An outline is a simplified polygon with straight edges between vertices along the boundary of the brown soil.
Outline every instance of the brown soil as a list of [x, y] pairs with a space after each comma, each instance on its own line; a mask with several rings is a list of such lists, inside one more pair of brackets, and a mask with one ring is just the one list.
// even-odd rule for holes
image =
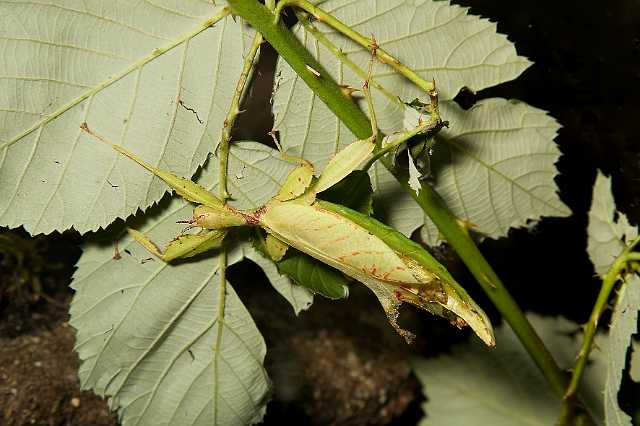
[[301, 374], [307, 387], [303, 401], [303, 408], [315, 425], [385, 425], [404, 412], [410, 402], [414, 400], [417, 393], [418, 385], [416, 379], [412, 380], [410, 366], [385, 352], [372, 352], [365, 349], [366, 345], [361, 344], [339, 333], [322, 331], [313, 334], [296, 336], [291, 342], [299, 369], [297, 374]]
[[0, 392], [1, 424], [8, 426], [36, 425], [51, 426], [66, 425], [89, 426], [109, 426], [116, 425], [116, 419], [108, 413], [105, 401], [90, 392], [80, 390], [77, 378], [78, 359], [72, 349], [74, 342], [74, 331], [63, 321], [55, 324], [50, 330], [41, 329], [32, 334], [22, 335], [14, 338], [0, 337]]

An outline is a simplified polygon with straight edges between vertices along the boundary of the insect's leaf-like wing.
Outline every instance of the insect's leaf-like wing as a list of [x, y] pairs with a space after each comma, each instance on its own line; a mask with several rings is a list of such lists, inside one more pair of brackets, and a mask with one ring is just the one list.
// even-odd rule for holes
[[114, 142], [124, 146], [151, 164], [188, 177], [201, 165], [220, 137], [222, 125], [243, 63], [241, 52], [250, 46], [252, 32], [243, 23], [221, 15], [223, 3], [187, 0], [164, 5], [130, 0], [115, 2], [86, 1], [70, 2], [49, 0], [41, 2], [4, 1], [0, 6], [0, 118], [0, 224], [12, 227], [23, 226], [33, 234], [73, 228], [84, 232], [104, 227], [117, 218], [124, 218], [157, 202], [167, 190], [164, 184], [137, 165], [80, 131], [82, 121]]

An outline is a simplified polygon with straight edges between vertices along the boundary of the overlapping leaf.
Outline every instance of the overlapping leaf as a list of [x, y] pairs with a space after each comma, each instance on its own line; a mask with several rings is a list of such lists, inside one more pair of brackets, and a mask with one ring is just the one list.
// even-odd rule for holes
[[106, 226], [118, 217], [125, 217], [158, 201], [167, 187], [140, 168], [82, 133], [78, 127], [84, 122], [116, 143], [122, 144], [153, 164], [186, 176], [193, 174], [217, 141], [243, 62], [241, 52], [249, 45], [251, 33], [246, 26], [224, 15], [221, 3], [190, 0], [175, 2], [155, 2], [86, 0], [81, 2], [57, 0], [30, 2], [8, 0], [0, 4], [0, 188], [0, 224], [15, 227], [22, 225], [33, 234], [73, 228], [83, 232]]
[[280, 273], [272, 260], [268, 259], [262, 254], [252, 247], [246, 247], [244, 255], [248, 258], [260, 266], [273, 286], [292, 306], [296, 314], [308, 308], [313, 301], [313, 295], [309, 290], [302, 286], [296, 285], [292, 282], [291, 278]]
[[[540, 372], [509, 327], [504, 325], [496, 329], [496, 347], [490, 351], [473, 341], [455, 346], [451, 354], [432, 359], [417, 360], [414, 364], [415, 371], [423, 386], [428, 399], [424, 406], [426, 415], [419, 425], [516, 425], [546, 426], [555, 424], [560, 413], [561, 402], [551, 390]], [[570, 336], [579, 329], [579, 325], [559, 318], [545, 318], [533, 315], [527, 316], [561, 367], [567, 368], [573, 364], [575, 354], [581, 342], [579, 336]], [[601, 394], [604, 363], [596, 361], [589, 364], [581, 389], [583, 398], [592, 410], [593, 417], [601, 420]]]
[[[443, 104], [442, 112], [453, 123], [450, 129], [444, 129], [438, 136], [433, 161], [435, 188], [455, 215], [471, 223], [476, 230], [487, 236], [496, 237], [506, 235], [510, 228], [522, 226], [542, 216], [566, 216], [572, 213], [558, 197], [553, 179], [557, 172], [554, 165], [560, 153], [553, 141], [559, 127], [558, 123], [545, 112], [520, 102], [501, 99], [489, 99], [479, 102], [468, 111], [464, 111], [454, 103]], [[434, 242], [438, 230], [430, 221], [426, 221], [422, 231], [424, 240]]]
[[[625, 367], [626, 357], [631, 344], [631, 335], [637, 333], [637, 320], [640, 307], [640, 278], [634, 273], [619, 290], [616, 305], [611, 320], [608, 343], [604, 349], [606, 355], [607, 369], [604, 393], [605, 398], [604, 405], [607, 425], [631, 425], [631, 418], [620, 409], [617, 397]], [[637, 228], [631, 227], [625, 215], [616, 211], [615, 203], [611, 190], [611, 180], [599, 172], [594, 185], [592, 204], [589, 213], [588, 238], [588, 252], [597, 273], [602, 275], [606, 273], [616, 258], [623, 250], [626, 244], [630, 243], [638, 234]]]
[[[476, 225], [476, 231], [493, 238], [504, 235], [509, 227], [525, 225], [527, 220], [546, 215], [568, 215], [569, 211], [558, 198], [553, 180], [558, 152], [552, 142], [558, 127], [554, 120], [535, 108], [502, 100], [488, 100], [469, 112], [463, 111], [451, 102], [442, 102], [442, 116], [452, 123], [450, 131], [444, 133], [435, 150], [438, 159], [434, 162], [438, 191], [452, 206], [454, 213]], [[452, 99], [463, 85], [478, 90], [515, 78], [530, 64], [527, 60], [517, 55], [513, 46], [504, 36], [496, 33], [494, 24], [467, 14], [467, 9], [451, 5], [446, 1], [394, 1], [390, 2], [330, 0], [319, 3], [321, 7], [361, 33], [374, 35], [378, 44], [427, 79], [436, 78], [441, 100]], [[280, 60], [278, 85], [274, 98], [275, 126], [279, 130], [284, 148], [313, 161], [320, 169], [336, 150], [356, 139], [294, 73], [286, 63]], [[370, 53], [319, 22], [313, 22], [318, 32], [308, 33], [300, 25], [295, 31], [305, 45], [340, 84], [359, 87], [365, 78]], [[373, 74], [373, 97], [380, 128], [388, 134], [401, 130], [408, 110], [402, 102], [424, 96], [416, 87], [384, 65], [376, 64]], [[389, 224], [407, 234], [425, 222], [420, 209], [387, 171], [377, 164], [371, 172], [378, 203], [384, 210], [379, 212]], [[430, 243], [437, 238], [433, 225], [428, 224], [424, 232]], [[333, 54], [342, 52], [341, 61]]]
[[593, 189], [592, 203], [589, 213], [589, 222], [587, 230], [588, 238], [588, 252], [597, 274], [604, 275], [608, 270], [616, 258], [623, 250], [626, 244], [631, 242], [638, 235], [638, 230], [630, 225], [625, 213], [617, 212], [611, 188], [611, 180], [599, 171]]
[[[118, 411], [124, 425], [196, 424], [241, 425], [257, 422], [264, 412], [268, 387], [268, 379], [262, 365], [266, 348], [250, 316], [228, 283], [224, 293], [219, 293], [218, 261], [215, 254], [194, 258], [187, 262], [167, 264], [156, 259], [127, 235], [105, 242], [95, 241], [87, 245], [79, 262], [73, 285], [76, 291], [71, 310], [71, 323], [77, 330], [77, 350], [81, 358], [80, 376], [83, 387], [111, 397], [111, 406]], [[258, 207], [274, 194], [292, 165], [276, 158], [273, 150], [256, 143], [245, 142], [231, 151], [229, 185], [232, 193], [239, 195], [235, 205], [245, 208]], [[161, 245], [172, 239], [180, 232], [182, 226], [174, 222], [191, 217], [193, 206], [176, 197], [149, 211], [144, 223], [135, 222], [130, 225], [144, 232]], [[214, 162], [204, 171], [200, 184], [215, 192], [218, 174]], [[230, 264], [239, 261], [244, 255], [244, 246], [235, 246], [228, 255]], [[297, 293], [282, 282], [277, 289], [286, 295]]]

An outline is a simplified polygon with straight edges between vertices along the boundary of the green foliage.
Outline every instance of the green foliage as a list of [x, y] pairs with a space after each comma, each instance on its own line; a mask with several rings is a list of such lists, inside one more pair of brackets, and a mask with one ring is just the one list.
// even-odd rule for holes
[[[176, 198], [162, 200], [167, 187], [154, 176], [78, 130], [82, 121], [154, 166], [188, 177], [196, 174], [198, 182], [212, 192], [218, 191], [219, 165], [215, 152], [243, 64], [241, 52], [246, 52], [254, 32], [239, 19], [229, 17], [222, 1], [185, 0], [171, 3], [44, 0], [37, 3], [10, 1], [0, 4], [0, 45], [5, 53], [0, 71], [0, 225], [23, 226], [33, 234], [73, 228], [82, 233], [112, 226], [89, 239], [74, 278], [75, 295], [71, 311], [71, 323], [76, 329], [81, 385], [109, 398], [124, 425], [160, 424], [250, 424], [262, 419], [270, 385], [262, 364], [267, 347], [230, 283], [221, 283], [218, 254], [201, 254], [188, 261], [168, 265], [153, 258], [122, 229], [121, 218], [158, 241], [167, 242], [182, 229], [174, 222], [191, 217], [192, 206]], [[321, 6], [363, 34], [374, 34], [378, 42], [425, 78], [437, 80], [442, 114], [453, 125], [438, 136], [433, 159], [435, 187], [455, 215], [476, 225], [482, 236], [503, 237], [509, 228], [549, 215], [563, 216], [569, 213], [556, 194], [553, 180], [558, 152], [552, 142], [559, 125], [542, 111], [520, 103], [491, 98], [464, 112], [451, 101], [462, 87], [479, 90], [517, 77], [529, 64], [492, 24], [444, 1], [386, 1], [381, 9], [376, 1], [329, 0]], [[274, 98], [275, 125], [286, 153], [302, 156], [322, 170], [334, 153], [356, 139], [283, 61]], [[230, 265], [248, 257], [262, 267], [273, 285], [297, 313], [311, 305], [314, 291], [331, 298], [346, 297], [345, 278], [333, 270], [292, 251], [276, 266], [245, 241], [237, 239], [229, 242], [226, 255]], [[239, 209], [259, 208], [277, 192], [292, 166], [275, 151], [253, 142], [242, 142], [231, 149], [228, 172], [229, 203]], [[294, 29], [312, 53], [341, 84], [359, 87], [364, 79], [370, 53], [316, 21]], [[431, 243], [438, 238], [433, 225], [387, 170], [377, 164], [370, 170], [378, 216], [407, 235], [422, 225], [422, 236]], [[403, 103], [424, 93], [384, 65], [376, 64], [371, 86], [381, 130], [390, 135], [415, 125], [418, 113]], [[362, 172], [352, 174], [322, 196], [329, 201], [340, 202], [368, 216], [373, 206], [369, 178]], [[614, 323], [628, 324], [629, 319], [614, 317]], [[145, 217], [130, 218], [141, 209]], [[461, 370], [457, 364], [447, 374]]]
[[0, 160], [0, 224], [12, 227], [23, 226], [32, 234], [73, 229], [85, 232], [107, 226], [117, 218], [124, 218], [157, 202], [167, 190], [165, 185], [141, 168], [106, 147], [91, 141], [78, 127], [85, 121], [97, 131], [135, 152], [150, 163], [184, 176], [192, 176], [219, 140], [225, 115], [244, 61], [239, 53], [248, 48], [253, 34], [248, 27], [223, 14], [222, 8], [200, 0], [182, 0], [173, 7], [161, 7], [148, 3], [87, 1], [73, 4], [50, 0], [36, 3], [6, 1], [0, 5], [3, 59], [0, 63]]
[[[418, 359], [414, 361], [414, 370], [422, 384], [428, 400], [423, 406], [426, 415], [419, 425], [505, 425], [532, 425], [546, 426], [556, 424], [561, 408], [561, 401], [549, 388], [540, 372], [519, 343], [509, 327], [505, 325], [496, 328], [496, 347], [490, 350], [474, 342], [467, 342], [454, 346], [450, 354], [431, 359]], [[575, 354], [580, 346], [579, 325], [560, 318], [546, 318], [534, 315], [527, 315], [547, 346], [561, 366], [568, 368], [573, 364]], [[602, 397], [599, 391], [602, 387], [606, 360], [598, 359], [589, 366], [583, 388], [590, 408], [595, 418], [602, 419]]]
[[[632, 343], [631, 335], [638, 332], [637, 320], [640, 307], [640, 277], [634, 273], [622, 284], [618, 291], [609, 329], [609, 338], [605, 347], [601, 347], [606, 355], [607, 370], [606, 374], [604, 406], [607, 425], [631, 425], [631, 418], [620, 409], [618, 402], [618, 392], [626, 362], [627, 353]], [[603, 275], [611, 268], [614, 261], [622, 252], [627, 244], [637, 237], [638, 229], [630, 226], [625, 214], [617, 211], [611, 190], [611, 179], [606, 177], [599, 172], [594, 186], [592, 204], [589, 213], [588, 238], [588, 252], [597, 273]]]

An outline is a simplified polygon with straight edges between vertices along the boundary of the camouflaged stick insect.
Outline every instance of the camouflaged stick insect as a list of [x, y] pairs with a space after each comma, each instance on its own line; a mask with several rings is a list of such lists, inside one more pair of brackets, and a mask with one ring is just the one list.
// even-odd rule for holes
[[85, 122], [82, 128], [159, 177], [180, 196], [196, 204], [190, 224], [204, 230], [198, 234], [182, 235], [171, 241], [163, 253], [143, 233], [129, 229], [130, 234], [149, 251], [167, 262], [182, 257], [189, 257], [220, 246], [228, 228], [249, 225], [262, 227], [267, 233], [267, 250], [275, 262], [281, 259], [289, 245], [339, 270], [350, 277], [365, 284], [376, 294], [393, 326], [404, 336], [410, 338], [410, 333], [400, 329], [396, 322], [399, 306], [405, 301], [449, 320], [458, 327], [469, 325], [488, 346], [495, 344], [491, 325], [485, 314], [451, 276], [444, 267], [420, 246], [393, 229], [370, 217], [342, 206], [316, 199], [316, 195], [340, 181], [371, 155], [375, 145], [374, 138], [356, 141], [339, 151], [329, 162], [320, 176], [315, 179], [313, 166], [308, 161], [291, 171], [276, 196], [258, 209], [241, 211], [225, 204], [201, 186], [189, 180], [151, 166], [120, 146], [113, 144], [90, 130]]
[[199, 185], [189, 180], [151, 166], [120, 146], [113, 144], [91, 131], [84, 122], [81, 128], [139, 164], [160, 178], [179, 195], [196, 204], [190, 224], [204, 230], [197, 235], [182, 235], [170, 242], [163, 254], [143, 233], [129, 229], [130, 234], [149, 251], [167, 262], [180, 257], [189, 257], [220, 246], [228, 228], [238, 226], [259, 226], [267, 232], [265, 247], [270, 257], [276, 262], [283, 258], [289, 245], [363, 283], [377, 296], [394, 328], [409, 341], [414, 336], [397, 325], [398, 309], [404, 301], [447, 319], [460, 328], [468, 324], [487, 345], [493, 346], [495, 342], [491, 325], [485, 314], [439, 262], [420, 246], [395, 230], [368, 216], [345, 207], [316, 199], [316, 195], [338, 183], [369, 158], [376, 147], [377, 127], [367, 80], [363, 86], [371, 116], [372, 136], [352, 143], [335, 154], [317, 179], [314, 175], [314, 167], [310, 162], [302, 160], [300, 165], [291, 171], [277, 194], [259, 209], [241, 211], [229, 206]]

